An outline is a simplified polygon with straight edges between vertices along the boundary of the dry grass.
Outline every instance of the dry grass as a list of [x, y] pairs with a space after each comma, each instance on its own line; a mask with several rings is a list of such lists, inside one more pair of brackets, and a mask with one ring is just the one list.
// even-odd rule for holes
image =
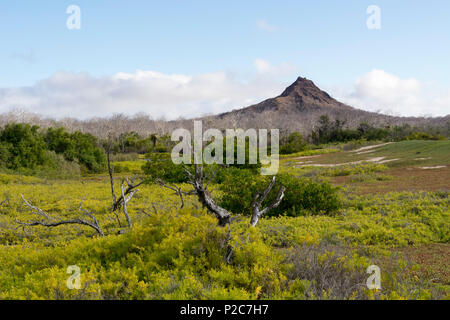
[[400, 252], [404, 255], [406, 260], [421, 267], [421, 268], [413, 273], [420, 273], [428, 281], [441, 284], [450, 285], [450, 244], [430, 244], [416, 247], [408, 247], [396, 249], [396, 251]]
[[333, 177], [332, 182], [337, 185], [349, 185], [358, 186], [354, 191], [358, 194], [375, 194], [386, 193], [396, 191], [429, 191], [450, 190], [450, 167], [429, 170], [425, 170], [415, 167], [410, 168], [395, 168], [384, 172], [385, 175], [392, 176], [392, 179], [385, 181], [353, 182], [350, 176]]

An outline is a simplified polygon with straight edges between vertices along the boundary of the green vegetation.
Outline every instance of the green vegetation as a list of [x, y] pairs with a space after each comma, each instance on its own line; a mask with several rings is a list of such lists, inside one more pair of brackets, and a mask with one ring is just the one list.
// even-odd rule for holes
[[[139, 201], [135, 201], [129, 208], [135, 227], [124, 234], [92, 239], [93, 231], [88, 228], [65, 226], [58, 229], [38, 228], [17, 229], [11, 217], [25, 218], [29, 216], [17, 194], [21, 192], [51, 214], [71, 215], [81, 197], [87, 196], [84, 206], [94, 212], [107, 229], [115, 227], [108, 217], [108, 184], [106, 180], [84, 180], [82, 190], [79, 181], [53, 182], [49, 184], [44, 181], [24, 181], [19, 179], [0, 186], [0, 193], [8, 192], [12, 195], [8, 204], [3, 205], [1, 218], [3, 242], [0, 251], [0, 263], [2, 272], [0, 276], [0, 298], [5, 299], [222, 299], [328, 299], [337, 298], [354, 299], [443, 298], [448, 292], [443, 284], [421, 283], [405, 277], [405, 271], [412, 267], [402, 258], [396, 258], [385, 250], [391, 247], [448, 242], [449, 214], [445, 208], [449, 203], [448, 194], [436, 193], [417, 194], [403, 193], [374, 197], [359, 197], [346, 202], [342, 213], [336, 216], [312, 216], [264, 218], [256, 228], [248, 228], [248, 218], [243, 217], [231, 225], [234, 253], [230, 265], [223, 260], [226, 250], [227, 229], [218, 228], [215, 218], [198, 207], [195, 198], [189, 197], [187, 205], [183, 210], [178, 209], [178, 199], [171, 192], [154, 185], [143, 186]], [[374, 262], [395, 270], [382, 273], [383, 289], [375, 293], [354, 284], [364, 282], [367, 277], [364, 269]], [[81, 270], [82, 290], [69, 290], [66, 286], [68, 265], [78, 265]], [[325, 292], [321, 278], [326, 274], [329, 279]], [[150, 208], [152, 202], [157, 210]]]
[[144, 173], [151, 177], [153, 180], [158, 178], [163, 180], [167, 182], [182, 183], [187, 181], [183, 166], [174, 164], [171, 158], [171, 153], [152, 153], [147, 155], [147, 161], [143, 167]]
[[[432, 141], [414, 140], [384, 144], [369, 150], [365, 150], [360, 152], [353, 150], [349, 152], [335, 152], [327, 154], [323, 156], [311, 159], [316, 164], [325, 164], [342, 165], [347, 163], [362, 162], [370, 162], [371, 159], [384, 158], [381, 160], [393, 160], [381, 164], [389, 167], [422, 166], [435, 166], [446, 165], [450, 163], [450, 140]], [[292, 162], [292, 159], [284, 158], [285, 162]], [[303, 164], [308, 166], [308, 163]], [[356, 163], [359, 165], [363, 163]]]
[[28, 174], [36, 174], [55, 173], [57, 172], [73, 174], [80, 172], [80, 168], [93, 173], [100, 172], [105, 169], [106, 159], [104, 152], [97, 144], [96, 138], [91, 135], [79, 132], [69, 133], [62, 128], [56, 129], [50, 128], [45, 131], [41, 130], [36, 126], [31, 126], [27, 124], [9, 124], [0, 131], [0, 168], [8, 169], [21, 172]]
[[[445, 166], [439, 175], [449, 175], [450, 141], [409, 140], [383, 145], [359, 152], [352, 146], [348, 152], [346, 145], [328, 145], [322, 149], [306, 150], [293, 147], [294, 154], [284, 155], [274, 189], [262, 205], [272, 202], [280, 185], [286, 187], [285, 195], [279, 206], [263, 216], [254, 228], [249, 225], [253, 196], [267, 186], [270, 177], [260, 176], [255, 168], [235, 165], [228, 168], [213, 166], [204, 167], [210, 180], [208, 192], [219, 204], [233, 213], [233, 222], [227, 227], [218, 227], [216, 218], [201, 205], [196, 196], [184, 194], [184, 207], [180, 209], [180, 193], [153, 183], [143, 183], [126, 208], [134, 226], [128, 228], [123, 211], [112, 212], [110, 182], [106, 172], [104, 154], [93, 137], [79, 133], [68, 133], [62, 129], [41, 130], [36, 127], [21, 125], [4, 128], [0, 135], [0, 160], [4, 169], [0, 174], [0, 299], [441, 299], [450, 298], [449, 266], [445, 259], [449, 252], [450, 200], [448, 183], [438, 191], [421, 182], [421, 189], [363, 194], [359, 186], [368, 183], [383, 187], [394, 181], [393, 174], [400, 170], [416, 169], [422, 166]], [[119, 151], [111, 156], [115, 175], [115, 190], [121, 190], [122, 179], [134, 175], [163, 179], [187, 192], [191, 189], [182, 166], [175, 166], [166, 152], [150, 152], [143, 156], [144, 147], [136, 135], [128, 135], [112, 142]], [[32, 213], [20, 195], [32, 205], [41, 209], [50, 221], [85, 217], [83, 209], [96, 218], [104, 233], [104, 238], [87, 225], [67, 224], [52, 228], [18, 224], [44, 218]], [[35, 174], [39, 169], [47, 173], [54, 164], [59, 162], [58, 173], [62, 166], [76, 165], [84, 174], [65, 177]], [[369, 290], [364, 284], [368, 276], [365, 269], [372, 264], [380, 265], [382, 290]], [[73, 264], [81, 268], [81, 291], [67, 288], [67, 268]], [[148, 136], [151, 151], [163, 151], [164, 141]], [[374, 157], [399, 160], [379, 164], [368, 160]], [[286, 144], [301, 145], [297, 134]], [[429, 180], [436, 179], [431, 170], [423, 170]], [[315, 167], [314, 164], [343, 164], [336, 166]], [[407, 175], [412, 177], [416, 171], [410, 170]]]
[[45, 140], [48, 146], [49, 150], [55, 151], [58, 154], [63, 154], [65, 159], [69, 161], [76, 161], [90, 172], [97, 173], [103, 171], [105, 168], [106, 158], [102, 149], [97, 146], [97, 139], [93, 136], [89, 134], [84, 134], [80, 132], [68, 133], [62, 128], [55, 129], [49, 128], [46, 133]]
[[280, 154], [292, 154], [306, 150], [308, 148], [308, 144], [304, 140], [301, 134], [297, 132], [293, 132], [285, 138], [281, 139], [280, 144], [281, 145], [280, 150]]
[[[337, 188], [333, 187], [326, 181], [315, 181], [305, 178], [301, 179], [285, 174], [277, 176], [277, 183], [275, 189], [282, 185], [286, 188], [285, 196], [279, 207], [275, 208], [266, 215], [273, 216], [285, 215], [292, 216], [315, 214], [329, 214], [338, 210], [341, 205], [337, 195]], [[259, 192], [269, 183], [270, 177], [257, 175], [247, 170], [228, 170], [227, 174], [218, 188], [221, 192], [220, 205], [225, 208], [233, 212], [248, 215], [252, 213], [251, 206], [252, 200], [254, 195]], [[264, 205], [273, 202], [276, 194], [272, 193], [263, 203]]]
[[155, 134], [151, 134], [147, 136], [143, 136], [135, 132], [127, 132], [119, 134], [115, 139], [108, 138], [110, 139], [102, 140], [101, 143], [105, 149], [110, 148], [112, 152], [120, 154], [128, 154], [132, 153], [139, 154], [144, 154], [148, 152], [163, 153], [171, 152], [171, 150], [175, 144], [175, 143], [171, 141], [170, 136], [166, 134], [159, 136]]
[[[369, 141], [378, 141], [382, 140], [387, 141], [418, 140], [444, 140], [447, 138], [442, 135], [439, 129], [433, 128], [415, 128], [407, 124], [393, 127], [387, 126], [380, 128], [364, 122], [360, 123], [357, 129], [349, 129], [345, 127], [347, 120], [337, 119], [334, 122], [329, 119], [328, 115], [322, 115], [319, 119], [318, 127], [311, 133], [310, 140], [316, 145], [320, 144], [341, 142], [345, 142], [363, 139]], [[447, 132], [447, 137], [449, 133]]]

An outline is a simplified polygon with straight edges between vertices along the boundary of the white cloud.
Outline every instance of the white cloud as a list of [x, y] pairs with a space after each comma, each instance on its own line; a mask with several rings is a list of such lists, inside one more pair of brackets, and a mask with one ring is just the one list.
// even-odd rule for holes
[[404, 79], [381, 70], [374, 69], [355, 81], [353, 89], [349, 92], [341, 92], [336, 95], [337, 99], [350, 105], [364, 110], [371, 111], [381, 112], [386, 114], [408, 116], [443, 116], [450, 113], [450, 90], [447, 92], [440, 92], [432, 86], [421, 82], [414, 78]]
[[[207, 114], [215, 114], [250, 105], [280, 94], [298, 74], [297, 69], [288, 63], [274, 65], [261, 58], [254, 60], [255, 76], [248, 81], [244, 81], [230, 73], [220, 71], [195, 75], [173, 74], [166, 74], [154, 71], [137, 70], [134, 74], [121, 72], [108, 77], [95, 77], [86, 73], [58, 72], [30, 87], [10, 88], [0, 88], [0, 113], [7, 112], [13, 109], [21, 109], [56, 118], [73, 117], [84, 119], [95, 117], [106, 117], [116, 113], [134, 114], [144, 112], [155, 118], [177, 119], [179, 116], [189, 118]], [[356, 81], [352, 90], [330, 90], [338, 100], [359, 108], [370, 111], [380, 111], [387, 114], [410, 116], [421, 116], [425, 115], [442, 116], [450, 113], [450, 90], [440, 92], [436, 89], [415, 79], [403, 79], [381, 70], [373, 70]]]
[[152, 71], [138, 70], [134, 73], [125, 73], [121, 72], [109, 77], [95, 77], [85, 73], [58, 72], [30, 87], [12, 88], [0, 88], [0, 113], [9, 111], [13, 109], [22, 109], [57, 118], [69, 116], [84, 119], [97, 116], [104, 117], [117, 113], [134, 114], [140, 112], [144, 112], [155, 118], [175, 119], [179, 117], [193, 117], [205, 114], [214, 114], [245, 106], [279, 94], [288, 83], [284, 83], [275, 77], [266, 77], [267, 74], [281, 74], [286, 71], [282, 65], [276, 67], [268, 63], [265, 67], [255, 63], [258, 72], [250, 81], [244, 82], [227, 72], [215, 72], [196, 75], [168, 74]]
[[280, 28], [271, 24], [266, 20], [262, 19], [262, 20], [257, 21], [256, 26], [261, 30], [268, 32], [274, 32], [280, 30]]

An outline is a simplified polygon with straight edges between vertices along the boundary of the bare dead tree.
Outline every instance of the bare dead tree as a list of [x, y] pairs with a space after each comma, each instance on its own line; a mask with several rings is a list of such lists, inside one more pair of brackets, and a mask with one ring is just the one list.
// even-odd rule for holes
[[[138, 190], [139, 189], [134, 189], [127, 194], [129, 195], [126, 195], [124, 186], [125, 180], [123, 180], [121, 184], [121, 194], [123, 211], [127, 221], [128, 225], [131, 229], [132, 225], [132, 223], [129, 215], [127, 211], [127, 203], [131, 200]], [[127, 184], [129, 185], [128, 178], [127, 180]]]
[[118, 223], [119, 227], [122, 227], [121, 221], [119, 215], [116, 210], [114, 210], [117, 201], [115, 192], [114, 181], [114, 169], [112, 165], [111, 167], [111, 162], [110, 157], [112, 144], [111, 137], [109, 137], [107, 144], [106, 150], [107, 158], [108, 171], [110, 179], [111, 192], [112, 196], [112, 202], [113, 212], [115, 216]]
[[[111, 151], [111, 137], [110, 137], [106, 148], [108, 171], [110, 180], [112, 199], [112, 210], [115, 215], [120, 228], [122, 225], [117, 210], [122, 206], [127, 223], [130, 228], [132, 227], [132, 223], [129, 215], [127, 209], [127, 203], [131, 200], [138, 190], [137, 188], [144, 183], [144, 180], [136, 184], [136, 177], [135, 175], [131, 181], [127, 178], [124, 180], [122, 180], [121, 187], [121, 194], [119, 198], [116, 197], [114, 185], [114, 169], [111, 163], [110, 157]], [[127, 187], [125, 189], [124, 184], [126, 180]]]
[[[127, 177], [125, 180], [127, 184], [126, 188], [123, 191], [120, 197], [113, 203], [113, 208], [112, 206], [113, 211], [115, 211], [121, 207], [123, 205], [125, 197], [127, 197], [131, 194], [135, 194], [138, 189], [136, 189], [146, 181], [144, 180], [143, 180], [137, 183], [136, 180], [136, 176], [135, 176], [130, 181]], [[131, 198], [127, 201], [131, 200], [132, 196]]]
[[23, 200], [25, 205], [31, 210], [31, 213], [39, 216], [44, 219], [38, 220], [34, 220], [26, 222], [19, 221], [16, 217], [15, 221], [19, 224], [23, 226], [34, 226], [55, 227], [68, 224], [77, 224], [91, 227], [101, 236], [105, 236], [97, 220], [94, 215], [87, 210], [82, 208], [82, 201], [78, 210], [82, 212], [92, 221], [85, 220], [87, 219], [77, 218], [64, 220], [60, 219], [55, 219], [47, 214], [41, 209], [33, 205], [28, 201], [21, 195], [22, 200]]
[[264, 214], [273, 209], [279, 206], [284, 196], [285, 189], [284, 185], [280, 187], [275, 201], [270, 204], [265, 208], [261, 210], [261, 206], [264, 201], [265, 200], [275, 184], [276, 177], [274, 176], [269, 184], [266, 189], [261, 192], [256, 194], [253, 199], [252, 206], [252, 215], [250, 224], [255, 227], [259, 220]]
[[[173, 191], [180, 196], [182, 209], [184, 206], [184, 202], [183, 195], [190, 194], [196, 194], [200, 202], [210, 212], [214, 214], [218, 221], [218, 225], [222, 227], [228, 226], [229, 227], [226, 239], [226, 252], [224, 258], [225, 262], [229, 264], [234, 253], [234, 248], [231, 244], [232, 239], [230, 225], [233, 219], [232, 218], [230, 212], [218, 205], [211, 196], [208, 190], [208, 184], [205, 185], [205, 176], [203, 172], [203, 166], [195, 164], [195, 171], [193, 175], [187, 168], [185, 172], [188, 177], [188, 183], [192, 185], [194, 190], [187, 192], [183, 192], [180, 187], [173, 185], [169, 185], [160, 179], [155, 180], [160, 185]], [[255, 227], [261, 217], [269, 211], [279, 206], [284, 196], [285, 189], [284, 185], [280, 187], [275, 200], [265, 208], [261, 210], [261, 206], [275, 185], [275, 176], [274, 176], [268, 186], [261, 192], [256, 194], [252, 202], [252, 215], [250, 225]]]
[[112, 143], [109, 139], [108, 144], [106, 149], [107, 159], [108, 171], [110, 179], [111, 191], [112, 195], [113, 209], [115, 205], [117, 200], [116, 201], [116, 197], [114, 187], [114, 179], [113, 175], [114, 171], [113, 167], [111, 165], [110, 157], [111, 149], [111, 145]]
[[[126, 177], [127, 187], [125, 190], [120, 190], [123, 192], [118, 199], [116, 196], [114, 184], [114, 168], [111, 163], [111, 158], [112, 138], [110, 133], [107, 144], [106, 149], [108, 172], [110, 180], [111, 191], [112, 199], [112, 208], [113, 212], [119, 209], [123, 205], [125, 197], [133, 194], [128, 201], [133, 197], [137, 190], [136, 188], [143, 184], [145, 181], [143, 180], [137, 184], [135, 175], [131, 181]], [[122, 185], [123, 187], [123, 180]], [[120, 225], [120, 219], [119, 222]]]
[[209, 211], [215, 215], [218, 220], [220, 226], [225, 226], [231, 224], [231, 214], [225, 209], [216, 204], [210, 195], [209, 191], [207, 189], [207, 185], [205, 188], [204, 184], [203, 167], [199, 165], [195, 164], [195, 172], [193, 175], [187, 168], [185, 171], [189, 179], [189, 183], [193, 186], [199, 200]]
[[[218, 205], [211, 196], [208, 190], [208, 181], [205, 186], [205, 175], [203, 172], [203, 166], [195, 164], [195, 171], [193, 175], [187, 168], [185, 172], [188, 177], [188, 183], [193, 186], [193, 190], [186, 192], [181, 190], [181, 188], [175, 185], [169, 185], [160, 179], [156, 179], [157, 183], [164, 187], [174, 191], [180, 197], [181, 203], [180, 209], [184, 207], [184, 200], [183, 195], [197, 195], [200, 203], [217, 217], [219, 226], [225, 227], [231, 223], [232, 219], [230, 212]], [[274, 176], [268, 186], [261, 192], [255, 195], [252, 202], [252, 215], [250, 223], [252, 226], [256, 226], [260, 218], [269, 211], [279, 206], [284, 196], [285, 189], [284, 185], [280, 187], [275, 200], [262, 210], [261, 205], [267, 197], [274, 186], [276, 178]]]

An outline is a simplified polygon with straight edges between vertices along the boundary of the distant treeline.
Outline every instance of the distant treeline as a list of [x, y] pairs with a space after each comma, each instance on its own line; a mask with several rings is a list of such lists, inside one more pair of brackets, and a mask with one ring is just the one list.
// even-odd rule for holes
[[[282, 134], [280, 138], [280, 154], [289, 154], [305, 150], [309, 148], [311, 144], [316, 145], [332, 143], [347, 142], [358, 140], [376, 141], [427, 140], [441, 140], [447, 138], [449, 131], [441, 133], [441, 129], [435, 127], [423, 128], [414, 127], [407, 124], [399, 126], [394, 126], [376, 127], [363, 121], [356, 129], [346, 128], [346, 120], [339, 120], [331, 121], [327, 115], [320, 116], [320, 118], [316, 127], [309, 136], [305, 137], [298, 132], [286, 134]], [[144, 137], [136, 132], [121, 133], [113, 142], [112, 147], [112, 151], [116, 153], [136, 153], [140, 154], [151, 153], [170, 153], [175, 143], [171, 141], [170, 135], [166, 134], [162, 135], [152, 134]], [[102, 140], [104, 145], [109, 141]]]
[[[150, 134], [145, 136], [133, 131], [116, 135], [111, 134], [109, 138], [100, 139], [91, 134], [78, 131], [70, 132], [66, 129], [61, 127], [44, 129], [37, 126], [23, 123], [10, 123], [0, 130], [0, 168], [32, 174], [38, 172], [62, 172], [70, 174], [106, 172], [106, 159], [105, 150], [111, 150], [113, 160], [133, 160], [140, 154], [147, 154], [170, 153], [176, 142], [171, 141], [169, 134]], [[332, 122], [327, 115], [322, 115], [312, 133], [306, 137], [297, 132], [282, 134], [280, 138], [280, 154], [288, 154], [306, 150], [322, 144], [348, 142], [358, 140], [377, 141], [424, 140], [440, 140], [448, 138], [449, 128], [443, 132], [437, 127], [417, 128], [409, 125], [377, 127], [364, 122], [355, 129], [346, 128], [346, 121], [337, 119]]]
[[443, 140], [447, 139], [450, 131], [450, 123], [448, 129], [442, 134], [441, 129], [436, 127], [420, 128], [414, 127], [407, 124], [399, 126], [394, 126], [376, 127], [363, 121], [356, 129], [350, 129], [345, 127], [347, 121], [337, 119], [332, 122], [326, 114], [320, 117], [316, 127], [305, 140], [299, 132], [294, 132], [290, 134], [282, 136], [280, 140], [280, 154], [290, 154], [306, 150], [309, 148], [324, 144], [337, 143], [342, 143], [361, 140], [372, 141], [391, 141], [414, 140]]
[[387, 140], [391, 141], [412, 140], [442, 140], [447, 138], [442, 134], [449, 135], [449, 129], [448, 127], [445, 133], [441, 133], [441, 129], [436, 127], [422, 128], [416, 128], [406, 124], [399, 126], [395, 126], [375, 127], [363, 121], [356, 129], [351, 129], [345, 128], [346, 120], [339, 120], [331, 121], [327, 115], [322, 115], [319, 119], [317, 128], [311, 132], [310, 141], [315, 144], [319, 144], [337, 142], [344, 142], [363, 139], [368, 141], [375, 140]]
[[67, 132], [64, 128], [49, 128], [45, 130], [41, 130], [38, 126], [32, 126], [28, 124], [9, 124], [0, 130], [0, 168], [26, 173], [47, 172], [60, 172], [70, 174], [74, 174], [82, 172], [96, 173], [104, 171], [106, 167], [106, 159], [104, 151], [100, 146], [98, 140], [94, 136], [77, 131], [72, 133]]

